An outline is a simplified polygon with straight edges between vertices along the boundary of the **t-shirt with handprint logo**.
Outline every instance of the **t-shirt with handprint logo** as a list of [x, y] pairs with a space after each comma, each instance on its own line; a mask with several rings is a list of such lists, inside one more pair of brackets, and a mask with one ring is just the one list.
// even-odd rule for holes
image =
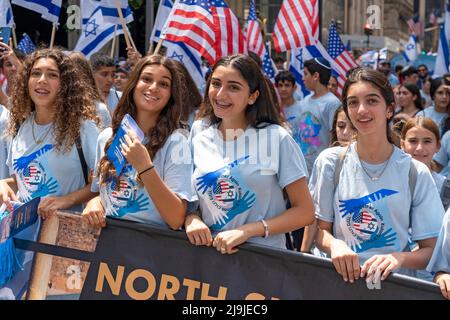
[[10, 139], [7, 135], [7, 131], [9, 118], [9, 111], [2, 105], [0, 105], [0, 179], [4, 179], [9, 178], [9, 171], [8, 167], [6, 163], [7, 161], [8, 147]]
[[[128, 162], [117, 179], [114, 177], [109, 178], [105, 183], [99, 184], [97, 168], [91, 190], [94, 192], [100, 192], [101, 201], [108, 216], [129, 220], [168, 227], [164, 220], [160, 216], [155, 206], [144, 185], [137, 182], [137, 172]], [[156, 171], [167, 186], [181, 199], [185, 200], [189, 203], [197, 201], [197, 197], [190, 182], [191, 177], [193, 170], [191, 153], [187, 139], [187, 135], [180, 131], [176, 131], [169, 137], [164, 145], [156, 154], [153, 159], [153, 163]], [[105, 145], [112, 135], [112, 129], [108, 128], [100, 133], [97, 145], [97, 163], [99, 163], [104, 154]]]
[[296, 102], [292, 105], [284, 108], [283, 112], [292, 130], [292, 135], [294, 139], [300, 147], [305, 158], [309, 173], [311, 173], [314, 162], [320, 152], [328, 147], [330, 142], [330, 131], [332, 127], [333, 118], [336, 110], [341, 104], [339, 100], [332, 93], [328, 93], [319, 98], [313, 98], [312, 94], [306, 97], [302, 100]]
[[[315, 205], [317, 218], [324, 221], [333, 223], [334, 236], [346, 242], [349, 247], [358, 254], [362, 262], [377, 254], [386, 254], [394, 252], [408, 251], [409, 228], [411, 228], [411, 239], [415, 241], [437, 237], [444, 212], [443, 207], [432, 177], [427, 167], [395, 147], [392, 155], [387, 163], [377, 164], [361, 163], [355, 149], [355, 144], [352, 144], [346, 154], [340, 176], [339, 185], [334, 191], [334, 172], [336, 160], [343, 149], [339, 147], [327, 149], [320, 154], [315, 164], [309, 186]], [[411, 198], [409, 182], [409, 173], [411, 161], [415, 161], [418, 172], [414, 193]], [[374, 182], [363, 169], [362, 165], [372, 177], [380, 177]]]
[[[210, 228], [213, 234], [223, 231], [234, 229], [244, 224], [274, 217], [286, 210], [286, 206], [283, 196], [283, 189], [291, 183], [307, 176], [306, 166], [300, 150], [293, 139], [285, 129], [277, 125], [269, 125], [265, 128], [259, 129], [248, 128], [234, 141], [223, 141], [216, 124], [196, 134], [192, 139], [191, 146], [193, 153], [195, 170], [192, 179], [198, 195], [202, 219]], [[281, 235], [272, 235], [265, 239], [261, 237], [248, 239], [248, 241], [286, 249], [284, 233]]]
[[444, 217], [440, 232], [430, 261], [426, 269], [430, 272], [441, 272], [450, 273], [450, 209], [448, 209]]
[[[77, 150], [75, 144], [66, 154], [63, 151], [57, 152], [55, 146], [53, 124], [41, 125], [34, 123], [34, 138], [33, 134], [32, 121], [34, 121], [34, 115], [31, 115], [20, 128], [17, 134], [14, 138], [11, 144], [8, 157], [8, 165], [10, 170], [10, 174], [15, 174], [18, 186], [18, 194], [20, 201], [26, 202], [36, 197], [57, 196], [61, 196], [66, 195], [82, 188], [85, 184], [82, 168]], [[95, 143], [98, 137], [99, 131], [96, 125], [93, 121], [83, 121], [80, 130], [80, 136], [84, 156], [89, 170], [93, 170], [95, 162]], [[80, 211], [81, 206], [72, 209]], [[43, 140], [39, 145], [35, 142]]]
[[[67, 152], [56, 152], [55, 147], [53, 124], [43, 125], [34, 124], [34, 138], [33, 136], [32, 121], [35, 121], [33, 112], [21, 126], [9, 146], [7, 162], [10, 175], [15, 175], [18, 187], [18, 197], [20, 202], [26, 202], [36, 197], [61, 196], [74, 192], [85, 186], [85, 182], [79, 156], [75, 145]], [[99, 132], [99, 130], [93, 121], [81, 121], [80, 136], [84, 156], [89, 170], [93, 170], [95, 163], [95, 146]], [[29, 278], [30, 267], [33, 257], [33, 252], [17, 249], [18, 260], [23, 264], [24, 270], [17, 273], [6, 285], [11, 295], [10, 298], [19, 294]], [[20, 232], [14, 237], [29, 240], [36, 240], [40, 224], [40, 218], [36, 223]], [[80, 212], [83, 206], [79, 205], [68, 209]], [[39, 144], [35, 141], [43, 141]]]

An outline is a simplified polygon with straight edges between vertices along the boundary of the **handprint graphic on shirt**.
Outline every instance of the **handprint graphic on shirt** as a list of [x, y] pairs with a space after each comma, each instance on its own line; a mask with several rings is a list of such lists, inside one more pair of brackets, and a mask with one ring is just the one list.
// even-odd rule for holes
[[24, 156], [13, 161], [13, 169], [20, 173], [25, 169], [27, 168], [30, 163], [46, 153], [53, 149], [53, 145], [49, 144], [47, 144], [37, 151], [27, 156]]
[[231, 169], [237, 166], [242, 163], [250, 157], [246, 156], [238, 159], [219, 169], [215, 171], [208, 173], [205, 175], [197, 178], [197, 182], [196, 186], [198, 187], [198, 191], [204, 194], [207, 190], [209, 188], [217, 184], [217, 182], [221, 175], [222, 175], [228, 170], [226, 169]]
[[[376, 207], [376, 203], [385, 198], [399, 193], [396, 191], [386, 189], [382, 189], [361, 198], [345, 200], [339, 200], [339, 211], [341, 215], [340, 225], [342, 234], [347, 245], [354, 251], [359, 253], [370, 249], [379, 248], [390, 246], [395, 246], [397, 235], [393, 228], [389, 228], [386, 224], [386, 218], [389, 217], [389, 212], [384, 212], [380, 213]], [[384, 206], [384, 210], [388, 210], [388, 206]]]
[[256, 197], [254, 193], [250, 194], [248, 190], [242, 198], [236, 197], [238, 198], [234, 199], [232, 208], [224, 215], [217, 218], [220, 220], [210, 227], [210, 229], [216, 231], [221, 230], [227, 223], [233, 219], [238, 215], [246, 211], [252, 207], [256, 201]]

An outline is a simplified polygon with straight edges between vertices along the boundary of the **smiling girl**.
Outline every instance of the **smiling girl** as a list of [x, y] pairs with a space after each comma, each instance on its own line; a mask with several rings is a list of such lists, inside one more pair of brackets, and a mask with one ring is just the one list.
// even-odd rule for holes
[[[199, 133], [192, 140], [192, 146], [195, 170], [192, 178], [199, 198], [201, 212], [187, 216], [185, 224], [187, 234], [192, 244], [213, 246], [223, 254], [231, 254], [236, 252], [239, 245], [247, 241], [286, 249], [285, 233], [298, 229], [313, 222], [313, 208], [306, 181], [307, 171], [301, 151], [287, 131], [282, 127], [280, 117], [270, 90], [258, 65], [249, 57], [242, 55], [234, 55], [223, 58], [217, 62], [208, 81], [204, 102], [206, 110], [206, 117], [212, 125]], [[292, 207], [287, 210], [283, 194], [285, 190]]]
[[[412, 158], [391, 144], [389, 123], [394, 113], [395, 104], [393, 92], [387, 78], [378, 71], [359, 68], [350, 73], [343, 90], [343, 105], [345, 111], [358, 133], [356, 141], [347, 148], [338, 147], [325, 150], [317, 159], [310, 182], [310, 189], [315, 203], [318, 228], [316, 243], [321, 250], [330, 256], [337, 271], [345, 281], [353, 282], [361, 277], [367, 277], [367, 281], [372, 281], [376, 278], [386, 279], [391, 272], [407, 272], [399, 268], [412, 269], [424, 269], [429, 261], [441, 223], [444, 211], [428, 167]], [[409, 228], [411, 228], [411, 239], [418, 242], [419, 250], [412, 252], [405, 252], [408, 247]], [[417, 177], [414, 188], [409, 183], [412, 176]], [[341, 165], [341, 169], [336, 169], [339, 160]]]

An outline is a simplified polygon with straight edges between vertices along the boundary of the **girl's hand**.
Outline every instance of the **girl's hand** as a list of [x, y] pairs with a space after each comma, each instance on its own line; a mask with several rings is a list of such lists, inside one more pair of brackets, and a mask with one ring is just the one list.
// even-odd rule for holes
[[364, 264], [361, 270], [361, 277], [372, 278], [378, 270], [381, 275], [381, 280], [384, 281], [388, 277], [390, 273], [397, 269], [401, 267], [403, 260], [401, 253], [391, 253], [393, 254], [380, 255], [376, 255], [367, 260]]
[[185, 224], [186, 233], [191, 244], [198, 246], [204, 245], [208, 246], [212, 246], [212, 237], [211, 232], [209, 228], [201, 219], [197, 214], [191, 214], [186, 217]]
[[83, 219], [90, 225], [97, 227], [106, 227], [105, 210], [101, 202], [101, 200], [99, 196], [97, 196], [90, 200], [87, 204], [85, 209], [83, 210], [82, 215]]
[[152, 165], [152, 161], [150, 157], [149, 153], [145, 146], [140, 142], [134, 133], [130, 132], [124, 136], [124, 140], [121, 144], [122, 149], [122, 153], [130, 164], [134, 167], [137, 172], [139, 173], [146, 169]]
[[41, 199], [38, 209], [38, 213], [42, 218], [44, 220], [51, 217], [52, 215], [56, 214], [56, 211], [62, 209], [66, 209], [70, 207], [71, 205], [64, 196], [58, 197], [51, 196]]
[[349, 248], [345, 242], [341, 240], [335, 239], [331, 245], [331, 258], [334, 266], [338, 273], [343, 277], [344, 281], [352, 283], [360, 278], [360, 269], [359, 258], [357, 254]]
[[1, 180], [0, 181], [0, 198], [1, 204], [5, 204], [7, 208], [8, 212], [12, 213], [14, 209], [11, 203], [11, 201], [18, 201], [18, 200], [15, 193], [11, 188], [5, 181]]
[[435, 282], [439, 285], [443, 296], [447, 299], [450, 300], [450, 274], [446, 273], [438, 273], [435, 278]]
[[218, 251], [223, 254], [232, 254], [237, 252], [238, 250], [236, 247], [243, 243], [247, 241], [249, 237], [247, 233], [240, 229], [230, 230], [221, 232], [216, 236], [213, 242], [213, 246]]

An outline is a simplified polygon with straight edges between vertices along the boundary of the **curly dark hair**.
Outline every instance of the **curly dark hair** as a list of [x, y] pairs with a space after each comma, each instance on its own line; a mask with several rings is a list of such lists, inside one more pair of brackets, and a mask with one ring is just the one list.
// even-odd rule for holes
[[101, 178], [101, 184], [106, 183], [111, 177], [115, 175], [115, 169], [113, 165], [106, 156], [106, 152], [111, 144], [120, 126], [120, 124], [125, 114], [130, 114], [135, 120], [137, 116], [137, 109], [133, 98], [135, 89], [140, 79], [141, 74], [145, 67], [152, 65], [160, 65], [165, 67], [170, 72], [172, 77], [171, 84], [171, 96], [167, 104], [160, 113], [156, 122], [158, 124], [149, 130], [146, 134], [149, 140], [146, 146], [152, 160], [155, 155], [163, 146], [171, 134], [178, 129], [187, 129], [186, 125], [182, 120], [184, 104], [183, 99], [188, 95], [187, 88], [182, 82], [184, 78], [177, 67], [173, 60], [159, 55], [151, 55], [141, 59], [130, 74], [129, 80], [123, 92], [123, 94], [114, 112], [112, 119], [112, 125], [113, 135], [107, 142], [105, 146], [105, 156], [100, 160], [99, 167], [99, 174]]
[[23, 68], [17, 75], [11, 91], [12, 94], [11, 99], [12, 103], [8, 133], [12, 138], [16, 135], [20, 127], [26, 120], [32, 112], [36, 110], [35, 105], [30, 96], [28, 84], [32, 69], [36, 62], [41, 59], [50, 59], [54, 60], [59, 70], [60, 85], [55, 104], [53, 124], [55, 133], [55, 151], [65, 153], [69, 151], [80, 136], [80, 128], [83, 120], [92, 120], [98, 124], [99, 120], [94, 104], [86, 92], [90, 90], [76, 69], [75, 64], [59, 49], [39, 49], [25, 59]]

